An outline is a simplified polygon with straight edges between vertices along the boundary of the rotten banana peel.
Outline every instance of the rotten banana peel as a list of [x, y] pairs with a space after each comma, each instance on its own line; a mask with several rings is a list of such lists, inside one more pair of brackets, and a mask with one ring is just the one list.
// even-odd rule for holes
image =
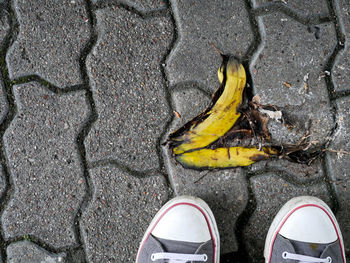
[[[248, 125], [248, 121], [243, 119], [240, 109], [243, 98], [243, 93], [246, 83], [246, 73], [242, 64], [232, 57], [223, 55], [223, 62], [218, 71], [218, 79], [221, 84], [218, 90], [214, 93], [211, 105], [202, 113], [169, 136], [168, 143], [174, 154], [177, 161], [186, 167], [193, 168], [224, 168], [242, 166], [247, 166], [257, 161], [270, 158], [271, 156], [279, 154], [277, 150], [271, 147], [263, 147], [259, 150], [258, 147], [245, 147], [241, 146], [231, 147], [218, 147], [213, 149], [213, 145], [218, 141], [236, 130], [250, 130], [252, 127], [244, 129], [237, 124], [240, 120]], [[256, 136], [253, 130], [249, 136]], [[237, 131], [234, 136], [239, 135]]]

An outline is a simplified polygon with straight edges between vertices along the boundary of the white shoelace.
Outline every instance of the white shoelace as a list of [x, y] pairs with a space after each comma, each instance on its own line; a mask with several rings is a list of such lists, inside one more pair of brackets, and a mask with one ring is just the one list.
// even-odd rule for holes
[[167, 260], [168, 260], [169, 263], [184, 263], [190, 261], [195, 261], [206, 262], [208, 258], [206, 254], [184, 254], [170, 253], [162, 252], [160, 253], [153, 253], [151, 256], [151, 260], [154, 261], [162, 259]]
[[332, 261], [331, 257], [324, 258], [324, 259], [307, 256], [303, 255], [290, 253], [286, 252], [283, 252], [282, 255], [283, 258], [286, 259], [298, 260], [299, 262], [300, 263], [331, 263]]

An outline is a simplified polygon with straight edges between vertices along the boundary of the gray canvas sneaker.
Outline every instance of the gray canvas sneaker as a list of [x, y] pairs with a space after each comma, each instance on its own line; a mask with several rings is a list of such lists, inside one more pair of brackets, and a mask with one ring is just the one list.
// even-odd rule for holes
[[163, 206], [154, 218], [146, 231], [142, 240], [137, 254], [136, 263], [165, 263], [173, 262], [180, 263], [191, 262], [195, 263], [200, 262], [219, 263], [220, 253], [220, 245], [219, 234], [214, 216], [208, 205], [202, 200], [198, 198], [189, 196], [180, 196], [171, 200]]
[[305, 263], [323, 262], [332, 263], [346, 263], [343, 240], [339, 226], [335, 217], [330, 208], [321, 200], [317, 198], [309, 196], [302, 196], [291, 199], [283, 206], [274, 219], [268, 232], [265, 244], [264, 255], [266, 263], [294, 263], [298, 262]]

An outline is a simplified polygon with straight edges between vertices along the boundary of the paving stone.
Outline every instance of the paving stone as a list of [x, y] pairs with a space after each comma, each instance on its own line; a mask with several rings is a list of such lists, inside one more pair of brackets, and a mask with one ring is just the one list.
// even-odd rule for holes
[[[165, 1], [161, 0], [137, 0], [133, 1], [129, 0], [118, 0], [117, 3], [122, 3], [136, 8], [140, 10], [145, 12], [153, 10], [162, 9], [166, 8], [166, 4]], [[92, 0], [93, 3], [101, 3], [108, 2], [108, 0]]]
[[325, 183], [309, 185], [294, 185], [278, 176], [272, 173], [265, 173], [267, 174], [252, 177], [250, 180], [257, 204], [257, 206], [253, 214], [249, 220], [244, 230], [244, 238], [247, 250], [253, 262], [263, 262], [263, 251], [266, 235], [274, 217], [282, 206], [291, 198], [303, 195], [309, 195], [318, 197], [330, 205], [330, 194]]
[[88, 58], [87, 65], [92, 85], [93, 94], [99, 118], [94, 124], [85, 141], [88, 161], [94, 161], [104, 159], [114, 159], [136, 170], [151, 170], [159, 167], [159, 161], [156, 148], [160, 137], [168, 120], [170, 119], [169, 108], [166, 101], [165, 86], [161, 71], [160, 64], [166, 54], [172, 39], [172, 24], [169, 17], [160, 17], [143, 19], [137, 15], [119, 7], [111, 7], [96, 11], [97, 26], [101, 36]]
[[165, 179], [161, 176], [157, 174], [143, 178], [137, 178], [114, 166], [108, 165], [107, 166], [94, 168], [89, 171], [94, 185], [94, 191], [93, 198], [87, 210], [83, 213], [81, 221], [81, 229], [86, 247], [89, 262], [135, 262], [137, 251], [142, 238], [152, 219], [165, 202], [169, 200], [168, 189]]
[[175, 131], [193, 118], [197, 116], [207, 108], [211, 102], [211, 98], [204, 92], [199, 89], [195, 84], [187, 83], [188, 84], [183, 84], [176, 89], [172, 89], [171, 93], [172, 103], [172, 108], [180, 114], [180, 118], [176, 117], [177, 118], [173, 121], [171, 130]]
[[1, 72], [0, 75], [0, 124], [2, 123], [8, 112], [8, 102], [6, 96], [6, 92], [4, 87]]
[[16, 78], [27, 75], [36, 74], [61, 88], [71, 85], [82, 84], [82, 78], [79, 66], [79, 57], [82, 50], [85, 46], [90, 36], [90, 29], [84, 0], [74, 0], [36, 1], [16, 0], [14, 4], [20, 26], [20, 31], [17, 39], [12, 46], [9, 51], [6, 58], [9, 70], [10, 78]]
[[171, 85], [186, 82], [196, 82], [207, 87], [212, 91], [216, 90], [219, 85], [217, 77], [217, 71], [221, 63], [221, 58], [219, 54], [214, 51], [210, 44], [211, 43], [224, 53], [231, 53], [241, 58], [248, 49], [253, 39], [253, 34], [250, 25], [248, 13], [246, 9], [245, 1], [241, 0], [233, 1], [207, 1], [171, 0], [174, 14], [177, 24], [178, 38], [178, 42], [168, 58], [166, 68], [168, 79]]
[[329, 14], [328, 6], [326, 0], [310, 0], [306, 1], [300, 0], [253, 0], [253, 6], [255, 7], [259, 7], [263, 5], [277, 3], [282, 3], [298, 12], [302, 13], [306, 15], [312, 15]]
[[[237, 251], [238, 247], [237, 241], [235, 235], [235, 226], [237, 218], [242, 212], [246, 205], [248, 197], [246, 181], [241, 169], [234, 169], [211, 171], [202, 171], [186, 169], [176, 162], [166, 145], [163, 149], [164, 157], [172, 185], [177, 195], [184, 195], [182, 194], [197, 196], [201, 198], [207, 202], [213, 211], [219, 228], [221, 242], [221, 252], [225, 253]], [[181, 114], [181, 118], [175, 118], [169, 130], [174, 131], [186, 122], [197, 115], [205, 109], [210, 100], [206, 94], [195, 88], [195, 86], [189, 84], [181, 87], [177, 90], [172, 90], [172, 98], [175, 110]]]
[[350, 114], [349, 110], [350, 104], [350, 97], [345, 97], [336, 101], [338, 110], [337, 121], [338, 127], [335, 133], [334, 138], [329, 148], [339, 152], [327, 152], [327, 164], [329, 172], [334, 188], [336, 192], [339, 204], [339, 211], [337, 214], [337, 219], [339, 222], [342, 232], [347, 252], [350, 253], [350, 220], [349, 222], [350, 214], [350, 169], [349, 165], [350, 159], [350, 155], [342, 152], [342, 151], [349, 152], [350, 146]]
[[34, 243], [27, 241], [21, 241], [12, 243], [7, 247], [8, 263], [61, 263], [66, 262], [65, 259], [66, 256], [65, 253], [54, 254], [47, 251], [42, 248]]
[[[1, 73], [0, 74], [0, 125], [8, 112], [8, 104], [4, 87], [3, 79]], [[4, 11], [3, 13], [1, 9], [0, 12], [0, 47], [1, 47], [6, 36], [10, 28], [8, 19]]]
[[0, 199], [2, 195], [3, 195], [6, 188], [6, 183], [5, 174], [3, 168], [3, 167], [0, 163]]
[[281, 108], [284, 116], [294, 128], [290, 129], [276, 122], [269, 122], [269, 128], [274, 143], [297, 143], [301, 137], [310, 131], [310, 141], [324, 143], [333, 126], [333, 122], [324, 74], [323, 68], [333, 50], [336, 43], [335, 30], [333, 24], [325, 24], [319, 25], [320, 31], [318, 37], [308, 31], [307, 26], [301, 24], [282, 14], [277, 13], [261, 17], [264, 25], [263, 40], [263, 47], [251, 66], [252, 76], [256, 94], [260, 95], [262, 104], [272, 104]]
[[345, 47], [343, 51], [338, 55], [337, 60], [333, 68], [332, 73], [332, 78], [335, 85], [335, 90], [338, 91], [349, 90], [350, 76], [350, 19], [349, 21], [350, 13], [350, 8], [349, 1], [343, 0], [339, 0], [339, 13], [340, 17], [341, 25], [345, 35]]
[[[4, 39], [10, 28], [10, 27], [7, 14], [5, 11], [6, 10], [0, 10], [0, 46], [1, 46]], [[1, 0], [0, 3], [1, 5]]]
[[76, 244], [76, 239], [73, 227], [74, 218], [85, 194], [86, 187], [80, 162], [80, 158], [76, 143], [76, 138], [83, 124], [86, 120], [89, 112], [87, 103], [83, 92], [76, 92], [58, 96], [35, 82], [13, 86], [18, 112], [4, 136], [5, 147], [9, 165], [10, 175], [12, 179], [14, 190], [2, 216], [2, 223], [5, 239], [26, 235], [33, 235], [45, 243], [57, 248]]
[[248, 167], [249, 171], [257, 173], [265, 171], [272, 171], [279, 174], [279, 173], [287, 175], [294, 180], [300, 182], [308, 182], [316, 180], [324, 180], [324, 174], [323, 167], [321, 159], [317, 159], [309, 165], [307, 164], [303, 164], [292, 162], [286, 159], [271, 159], [257, 162]]

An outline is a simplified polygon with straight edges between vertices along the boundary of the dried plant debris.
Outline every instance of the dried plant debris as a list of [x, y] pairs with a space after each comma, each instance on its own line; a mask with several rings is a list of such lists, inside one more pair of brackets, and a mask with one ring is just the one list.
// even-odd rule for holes
[[271, 119], [275, 121], [284, 122], [282, 113], [275, 105], [262, 105], [260, 101], [260, 97], [256, 95], [251, 100], [243, 101], [244, 91], [246, 84], [246, 73], [242, 64], [232, 56], [222, 55], [223, 59], [222, 64], [218, 70], [218, 77], [220, 86], [213, 96], [211, 103], [207, 109], [175, 132], [171, 133], [166, 143], [169, 146], [175, 156], [176, 160], [181, 163], [184, 167], [198, 169], [205, 169], [226, 168], [251, 165], [252, 163], [270, 158], [287, 158], [293, 161], [303, 163], [308, 163], [314, 160], [322, 151], [307, 151], [312, 147], [312, 143], [308, 142], [309, 135], [304, 136], [296, 145], [270, 145], [271, 137], [267, 127], [267, 122]]

